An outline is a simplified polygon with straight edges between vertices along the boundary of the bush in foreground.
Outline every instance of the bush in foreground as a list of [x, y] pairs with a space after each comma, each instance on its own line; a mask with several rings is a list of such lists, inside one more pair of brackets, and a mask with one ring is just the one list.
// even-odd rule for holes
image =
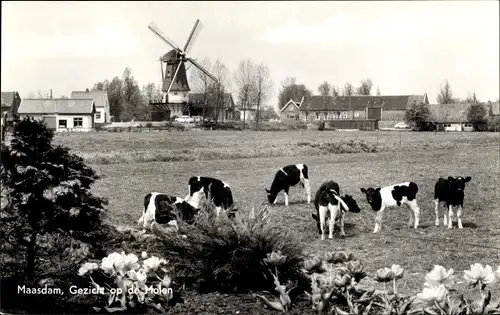
[[184, 279], [186, 285], [191, 286], [202, 292], [245, 292], [272, 289], [272, 277], [268, 272], [268, 268], [262, 261], [270, 253], [274, 251], [281, 251], [288, 259], [278, 268], [279, 272], [290, 279], [297, 281], [300, 277], [300, 265], [302, 258], [302, 248], [289, 232], [270, 222], [266, 218], [268, 208], [264, 207], [248, 217], [231, 220], [224, 215], [217, 218], [207, 214], [214, 211], [203, 211], [198, 217], [194, 225], [179, 224], [179, 233], [166, 234], [162, 233], [156, 233], [160, 240], [152, 249], [156, 252], [162, 252], [164, 257], [172, 257], [176, 262], [177, 275]]

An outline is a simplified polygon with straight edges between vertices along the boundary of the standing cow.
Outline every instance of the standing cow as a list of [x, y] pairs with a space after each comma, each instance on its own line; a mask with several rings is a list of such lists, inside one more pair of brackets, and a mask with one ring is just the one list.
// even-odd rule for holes
[[295, 186], [300, 182], [302, 186], [306, 191], [307, 195], [307, 202], [310, 203], [311, 201], [311, 192], [310, 185], [308, 177], [308, 169], [307, 165], [303, 164], [297, 164], [295, 165], [289, 165], [282, 168], [276, 173], [270, 189], [265, 189], [270, 204], [275, 204], [277, 200], [277, 196], [279, 192], [284, 191], [285, 201], [285, 205], [288, 206], [289, 204], [288, 196], [289, 192], [289, 188]]
[[439, 227], [439, 214], [438, 205], [442, 202], [446, 208], [444, 216], [443, 224], [452, 230], [453, 207], [457, 206], [457, 214], [458, 228], [463, 229], [461, 218], [463, 206], [465, 184], [472, 179], [468, 176], [464, 178], [460, 176], [455, 178], [450, 176], [449, 179], [439, 178], [435, 185], [434, 196], [436, 221], [435, 219], [435, 225]]
[[[372, 233], [378, 233], [381, 228], [383, 213], [386, 207], [399, 207], [404, 204], [412, 210], [414, 219], [414, 228], [418, 228], [420, 209], [417, 203], [416, 197], [418, 192], [418, 187], [416, 183], [410, 182], [405, 182], [398, 184], [392, 185], [380, 188], [367, 188], [369, 189], [360, 188], [361, 192], [365, 194], [368, 202], [373, 210], [377, 212], [375, 220], [375, 227]], [[411, 226], [412, 218], [410, 214], [409, 226]]]
[[[216, 208], [216, 214], [218, 217], [222, 209], [227, 210], [232, 207], [234, 203], [231, 189], [228, 184], [220, 180], [210, 177], [206, 177], [194, 176], [189, 179], [188, 189], [190, 196], [195, 192], [201, 189], [205, 192], [205, 195], [208, 200], [208, 194], [210, 194], [212, 200]], [[234, 217], [236, 209], [232, 209], [230, 213], [228, 213], [228, 217]]]
[[329, 239], [333, 238], [334, 224], [338, 219], [340, 222], [340, 228], [341, 236], [345, 238], [344, 225], [344, 219], [346, 211], [357, 213], [359, 213], [360, 209], [355, 200], [350, 196], [346, 194], [343, 198], [339, 194], [340, 190], [338, 184], [333, 181], [327, 181], [320, 186], [315, 196], [314, 203], [316, 210], [316, 214], [312, 214], [312, 218], [316, 220], [318, 230], [321, 235], [321, 240], [324, 240], [324, 230], [327, 219], [329, 223]]

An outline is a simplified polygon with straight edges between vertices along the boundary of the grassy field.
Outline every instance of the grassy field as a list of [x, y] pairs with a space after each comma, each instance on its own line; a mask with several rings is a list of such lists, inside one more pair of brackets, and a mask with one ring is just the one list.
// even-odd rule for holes
[[[403, 291], [414, 293], [421, 290], [425, 275], [436, 263], [454, 269], [459, 275], [473, 263], [489, 264], [496, 269], [500, 263], [500, 158], [498, 133], [437, 133], [389, 132], [335, 132], [301, 131], [267, 132], [193, 131], [186, 132], [136, 133], [78, 133], [56, 137], [56, 143], [67, 145], [90, 162], [102, 177], [94, 187], [96, 193], [109, 199], [110, 220], [120, 225], [134, 225], [141, 214], [144, 195], [152, 191], [159, 191], [183, 197], [187, 194], [187, 181], [190, 176], [211, 176], [222, 179], [231, 185], [238, 208], [243, 212], [266, 201], [265, 189], [269, 187], [276, 171], [287, 164], [304, 163], [308, 165], [313, 194], [323, 181], [333, 179], [341, 185], [341, 193], [353, 195], [362, 209], [360, 214], [348, 214], [346, 218], [346, 238], [340, 238], [337, 230], [333, 240], [321, 241], [311, 214], [314, 207], [305, 203], [305, 196], [301, 188], [292, 188], [290, 192], [290, 207], [285, 207], [282, 193], [278, 198], [278, 204], [274, 206], [272, 216], [290, 230], [296, 231], [297, 237], [311, 253], [341, 249], [348, 249], [354, 252], [366, 266], [368, 273], [373, 274], [378, 268], [398, 264], [406, 269]], [[381, 233], [373, 236], [374, 215], [360, 191], [361, 187], [378, 187], [405, 181], [415, 181], [419, 186], [418, 198], [421, 209], [421, 227], [415, 230], [406, 227], [410, 212], [405, 208], [386, 210]], [[472, 181], [467, 185], [463, 217], [464, 229], [449, 229], [434, 226], [433, 186], [439, 176], [472, 176]], [[325, 145], [348, 140], [361, 140], [375, 148], [376, 153], [330, 154]], [[500, 293], [498, 283], [494, 292]]]

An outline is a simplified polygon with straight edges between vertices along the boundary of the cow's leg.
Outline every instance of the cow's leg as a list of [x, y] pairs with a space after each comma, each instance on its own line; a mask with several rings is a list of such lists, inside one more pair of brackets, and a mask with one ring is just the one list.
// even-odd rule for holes
[[447, 205], [445, 202], [444, 207], [445, 209], [443, 217], [444, 218], [443, 223], [444, 226], [448, 226], [448, 210]]
[[383, 218], [383, 214], [385, 207], [382, 206], [380, 210], [376, 213], [375, 220], [375, 227], [373, 231], [373, 233], [377, 233], [380, 231], [381, 227], [382, 220]]
[[449, 208], [448, 211], [448, 228], [451, 229], [452, 229], [452, 224], [453, 226], [452, 222], [453, 214], [453, 207], [454, 206], [450, 205], [447, 207]]
[[289, 187], [288, 187], [284, 189], [285, 205], [286, 206], [290, 205], [289, 204], [289, 200], [288, 198], [289, 192]]
[[435, 199], [434, 201], [435, 207], [435, 215], [436, 217], [435, 222], [435, 226], [439, 226], [439, 208], [438, 210], [439, 203], [439, 199]]
[[411, 210], [412, 210], [414, 218], [414, 229], [418, 228], [419, 223], [419, 219], [420, 209], [417, 203], [417, 202], [416, 198], [408, 203]]
[[309, 179], [302, 178], [302, 183], [305, 190], [306, 191], [307, 201], [308, 205], [311, 201], [311, 191]]
[[457, 214], [458, 228], [460, 229], [464, 228], [463, 227], [461, 219], [462, 209], [462, 205], [458, 205]]
[[329, 226], [329, 239], [332, 239], [333, 237], [335, 219], [336, 219], [338, 208], [338, 206], [328, 204], [328, 209], [330, 213]]
[[328, 208], [324, 206], [319, 206], [319, 216], [320, 222], [321, 236], [321, 240], [324, 240], [324, 231], [326, 223], [326, 217], [328, 210]]
[[339, 209], [340, 213], [340, 226], [341, 236], [344, 237], [345, 237], [344, 226], [344, 220], [345, 214], [343, 210], [341, 209]]

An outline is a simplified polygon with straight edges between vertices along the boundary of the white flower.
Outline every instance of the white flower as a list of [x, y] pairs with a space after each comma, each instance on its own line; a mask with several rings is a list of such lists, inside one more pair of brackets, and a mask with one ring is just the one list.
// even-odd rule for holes
[[424, 300], [431, 302], [442, 302], [445, 298], [448, 292], [447, 288], [442, 284], [438, 285], [440, 286], [424, 287], [422, 293], [418, 296]]
[[147, 277], [146, 271], [143, 269], [139, 269], [138, 271], [132, 270], [128, 271], [127, 274], [131, 280], [137, 281], [141, 282], [146, 281]]
[[391, 270], [394, 275], [394, 279], [400, 279], [402, 278], [404, 273], [404, 269], [402, 268], [398, 265], [393, 264], [391, 267]]
[[464, 278], [468, 283], [468, 284], [472, 286], [481, 285], [485, 285], [493, 283], [495, 280], [495, 276], [493, 271], [490, 265], [486, 265], [484, 268], [480, 263], [476, 263], [471, 266], [471, 270], [464, 270]]
[[138, 259], [138, 258], [136, 255], [132, 254], [125, 255], [124, 251], [123, 253], [122, 251], [123, 263], [123, 272], [125, 273], [130, 270], [133, 270], [139, 268]]
[[433, 270], [427, 274], [425, 278], [426, 282], [424, 284], [425, 287], [436, 287], [440, 285], [441, 284], [445, 285], [450, 284], [453, 280], [453, 276], [454, 270], [451, 268], [448, 270], [442, 266], [438, 265], [435, 265]]
[[146, 270], [151, 270], [155, 271], [159, 266], [160, 264], [165, 263], [166, 263], [165, 259], [161, 259], [155, 256], [152, 256], [146, 260], [144, 260], [143, 265]]
[[[123, 256], [120, 254], [114, 252], [102, 259], [101, 265], [100, 267], [105, 273], [110, 275], [114, 275], [118, 269], [122, 269], [124, 264], [123, 263]], [[117, 268], [115, 271], [115, 267]]]
[[87, 272], [91, 272], [99, 267], [97, 263], [85, 263], [79, 268], [78, 273], [79, 276], [84, 276]]
[[147, 257], [147, 254], [144, 250], [141, 254], [141, 258], [144, 259], [148, 258]]

